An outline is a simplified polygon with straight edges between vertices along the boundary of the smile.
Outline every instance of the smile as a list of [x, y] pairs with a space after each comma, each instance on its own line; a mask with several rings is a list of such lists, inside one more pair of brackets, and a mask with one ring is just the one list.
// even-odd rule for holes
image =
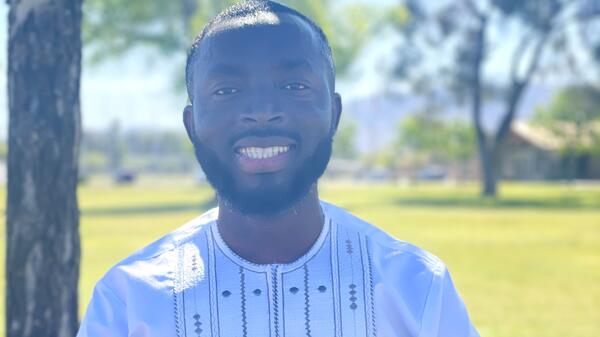
[[241, 155], [248, 158], [256, 160], [272, 158], [280, 155], [289, 151], [291, 146], [271, 146], [269, 147], [243, 147], [238, 149], [237, 152]]

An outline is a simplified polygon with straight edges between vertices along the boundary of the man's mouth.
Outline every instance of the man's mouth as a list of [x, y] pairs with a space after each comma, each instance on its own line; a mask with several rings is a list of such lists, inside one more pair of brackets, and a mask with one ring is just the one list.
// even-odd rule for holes
[[236, 152], [242, 156], [252, 159], [256, 160], [267, 159], [279, 156], [288, 152], [291, 148], [290, 144], [285, 146], [281, 146], [259, 147], [242, 147], [237, 149]]
[[242, 170], [248, 173], [270, 173], [282, 170], [289, 166], [293, 158], [291, 154], [296, 148], [296, 144], [291, 139], [282, 137], [247, 137], [237, 142], [234, 146], [234, 151], [236, 155], [239, 166]]

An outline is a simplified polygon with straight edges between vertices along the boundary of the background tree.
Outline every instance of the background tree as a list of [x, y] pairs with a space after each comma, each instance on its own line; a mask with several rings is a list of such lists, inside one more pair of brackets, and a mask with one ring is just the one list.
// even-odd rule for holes
[[577, 172], [582, 170], [578, 167], [579, 159], [600, 152], [600, 88], [589, 85], [577, 85], [568, 87], [558, 93], [553, 99], [548, 106], [538, 109], [533, 118], [534, 123], [546, 128], [558, 139], [561, 145], [561, 149], [567, 160], [571, 178], [577, 178]]
[[[157, 51], [159, 56], [181, 56], [181, 62], [194, 37], [198, 34], [206, 22], [219, 12], [237, 1], [233, 0], [164, 0], [142, 1], [110, 0], [87, 0], [84, 5], [85, 18], [84, 27], [84, 42], [90, 52], [90, 61], [94, 63], [113, 57], [119, 57], [138, 47], [150, 47]], [[314, 1], [310, 0], [283, 0], [282, 3], [289, 5], [312, 18], [321, 26], [327, 35], [333, 48], [337, 71], [340, 75], [347, 70], [356, 54], [367, 40], [381, 13], [365, 5], [349, 3], [343, 5], [341, 1], [327, 0]], [[183, 70], [178, 69], [176, 78], [183, 84]]]
[[356, 126], [353, 122], [346, 119], [342, 119], [339, 126], [334, 140], [333, 147], [333, 156], [337, 158], [348, 159], [356, 159], [358, 156], [357, 150], [355, 145], [356, 133]]
[[[600, 7], [595, 0], [476, 0], [444, 1], [434, 4], [412, 0], [406, 0], [404, 5], [408, 10], [407, 20], [401, 15], [399, 29], [407, 40], [399, 52], [396, 74], [414, 84], [416, 89], [437, 92], [450, 89], [456, 101], [468, 100], [471, 109], [471, 118], [475, 129], [482, 176], [482, 194], [489, 196], [496, 195], [502, 146], [517, 112], [523, 96], [536, 74], [565, 74], [586, 63], [588, 67], [583, 75], [590, 75], [589, 62], [582, 61], [584, 52], [589, 59], [600, 60], [600, 42], [598, 38], [598, 21]], [[504, 111], [495, 129], [490, 134], [484, 130], [482, 116], [486, 102], [491, 93], [504, 104]], [[492, 62], [506, 65], [492, 73], [491, 68]]]
[[410, 161], [409, 166], [416, 167], [433, 164], [457, 167], [462, 173], [466, 168], [468, 161], [476, 154], [475, 143], [475, 136], [471, 127], [465, 122], [458, 120], [445, 120], [436, 114], [426, 111], [421, 111], [404, 119], [398, 126], [398, 135], [394, 145], [395, 157], [402, 161]]
[[6, 329], [8, 337], [74, 336], [78, 327], [78, 286], [80, 251], [78, 209], [76, 193], [78, 173], [78, 147], [80, 131], [80, 108], [79, 95], [81, 48], [81, 0], [40, 1], [36, 0], [10, 0], [8, 46], [8, 97], [9, 105], [7, 226], [6, 303]]

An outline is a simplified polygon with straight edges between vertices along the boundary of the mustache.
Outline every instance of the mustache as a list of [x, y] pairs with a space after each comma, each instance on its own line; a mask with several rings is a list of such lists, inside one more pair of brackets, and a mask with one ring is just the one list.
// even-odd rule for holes
[[249, 137], [284, 137], [289, 138], [293, 140], [297, 143], [300, 143], [300, 137], [299, 133], [291, 131], [282, 130], [280, 129], [269, 128], [267, 129], [262, 129], [248, 130], [235, 135], [231, 137], [228, 144], [232, 147], [238, 141], [244, 138]]

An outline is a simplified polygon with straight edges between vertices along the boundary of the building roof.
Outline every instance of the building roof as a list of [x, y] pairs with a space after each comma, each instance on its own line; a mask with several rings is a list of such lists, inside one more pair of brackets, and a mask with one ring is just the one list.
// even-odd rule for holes
[[543, 127], [534, 125], [523, 121], [515, 121], [512, 125], [511, 130], [514, 134], [529, 142], [533, 145], [539, 148], [550, 151], [558, 150], [562, 147], [564, 142], [550, 131]]

